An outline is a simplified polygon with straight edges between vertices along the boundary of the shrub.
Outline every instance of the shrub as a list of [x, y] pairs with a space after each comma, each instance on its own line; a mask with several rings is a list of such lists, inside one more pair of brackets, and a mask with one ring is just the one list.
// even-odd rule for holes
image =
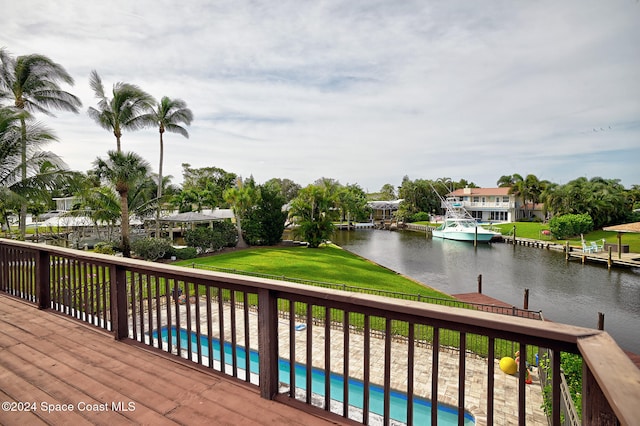
[[563, 239], [583, 233], [587, 233], [593, 230], [594, 224], [592, 218], [587, 214], [569, 214], [565, 215], [554, 217], [549, 221], [549, 228], [556, 239]]
[[211, 250], [219, 250], [225, 247], [233, 247], [237, 242], [237, 235], [234, 225], [228, 221], [222, 222], [214, 222], [212, 227], [198, 227], [192, 230], [185, 231], [185, 240], [188, 246], [195, 248], [202, 253]]
[[95, 244], [94, 248], [94, 252], [97, 253], [110, 255], [114, 255], [116, 253], [112, 244], [108, 242], [99, 242]]
[[409, 217], [409, 222], [413, 222], [428, 221], [430, 220], [430, 215], [426, 212], [419, 212], [414, 214]]
[[184, 247], [186, 248], [174, 249], [175, 251], [173, 255], [177, 257], [175, 258], [179, 260], [184, 260], [191, 259], [197, 257], [197, 250], [193, 247]]
[[140, 257], [146, 260], [153, 261], [163, 257], [171, 247], [170, 241], [160, 238], [147, 237], [135, 240], [131, 244], [132, 250]]

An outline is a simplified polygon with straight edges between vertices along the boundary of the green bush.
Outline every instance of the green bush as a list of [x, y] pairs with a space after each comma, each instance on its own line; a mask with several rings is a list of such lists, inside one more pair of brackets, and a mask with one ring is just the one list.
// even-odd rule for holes
[[594, 223], [591, 217], [587, 214], [568, 214], [565, 215], [554, 217], [549, 221], [549, 228], [556, 239], [563, 239], [592, 231], [594, 226]]
[[196, 258], [198, 254], [196, 249], [194, 247], [190, 247], [176, 248], [171, 246], [164, 255], [164, 259], [182, 260], [186, 260]]
[[115, 252], [114, 248], [112, 244], [108, 242], [99, 242], [95, 244], [94, 248], [94, 252], [97, 253], [111, 255], [115, 254]]
[[201, 253], [212, 250], [214, 251], [222, 249], [224, 247], [233, 247], [237, 242], [237, 235], [235, 227], [230, 221], [224, 221], [220, 222], [214, 222], [212, 227], [199, 227], [185, 232], [185, 241], [188, 246], [195, 248]]
[[167, 251], [172, 247], [168, 240], [160, 238], [145, 237], [132, 241], [131, 246], [132, 250], [140, 257], [146, 260], [153, 261], [163, 257]]
[[[561, 370], [565, 377], [574, 406], [579, 417], [582, 418], [582, 367], [583, 361], [581, 356], [576, 354], [561, 352]], [[549, 417], [552, 413], [552, 385], [551, 387], [552, 373], [549, 358], [545, 355], [540, 361], [540, 368], [544, 370], [548, 376], [547, 379], [548, 383], [543, 387], [543, 403], [542, 408]], [[561, 413], [561, 423], [564, 423], [564, 413]]]
[[429, 213], [425, 212], [419, 212], [414, 214], [409, 217], [409, 222], [419, 222], [424, 221], [428, 222], [430, 220], [430, 216]]

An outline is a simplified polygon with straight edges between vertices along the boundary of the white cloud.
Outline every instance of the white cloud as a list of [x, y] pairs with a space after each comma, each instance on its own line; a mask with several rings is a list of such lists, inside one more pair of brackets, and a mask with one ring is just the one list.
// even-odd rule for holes
[[[639, 4], [625, 0], [552, 2], [423, 2], [261, 1], [127, 2], [70, 1], [61, 3], [27, 0], [6, 5], [0, 19], [0, 40], [13, 54], [42, 53], [62, 64], [77, 79], [72, 91], [84, 101], [83, 113], [77, 116], [60, 112], [57, 119], [44, 119], [58, 134], [62, 142], [52, 147], [75, 169], [87, 170], [94, 159], [115, 146], [114, 136], [92, 123], [84, 111], [96, 103], [88, 86], [89, 71], [97, 69], [107, 88], [119, 80], [137, 84], [158, 98], [165, 95], [185, 99], [196, 116], [188, 140], [178, 135], [167, 135], [165, 170], [180, 181], [182, 162], [196, 167], [215, 166], [262, 181], [275, 177], [288, 177], [304, 185], [323, 175], [376, 191], [385, 183], [399, 184], [404, 174], [414, 178], [461, 177], [486, 186], [493, 185], [499, 176], [516, 172], [562, 182], [587, 174], [622, 179], [625, 185], [640, 183], [636, 162], [640, 151], [640, 105]], [[123, 149], [137, 151], [156, 166], [158, 155], [157, 132], [150, 130], [124, 134]]]

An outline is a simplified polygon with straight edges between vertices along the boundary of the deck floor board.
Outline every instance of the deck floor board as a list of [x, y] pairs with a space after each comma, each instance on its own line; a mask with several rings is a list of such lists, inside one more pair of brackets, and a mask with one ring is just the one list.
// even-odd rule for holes
[[[196, 369], [127, 343], [115, 341], [111, 335], [50, 311], [42, 311], [29, 304], [0, 294], [0, 397], [2, 401], [35, 402], [37, 407], [35, 412], [0, 411], [0, 425], [40, 424], [213, 424], [246, 425], [278, 424], [291, 425], [327, 425], [336, 423], [280, 403], [260, 398], [258, 391], [225, 378]], [[42, 404], [72, 404], [75, 411], [47, 413], [40, 409]], [[107, 404], [108, 411], [80, 411], [79, 404]], [[112, 411], [112, 403], [135, 403], [135, 411]]]

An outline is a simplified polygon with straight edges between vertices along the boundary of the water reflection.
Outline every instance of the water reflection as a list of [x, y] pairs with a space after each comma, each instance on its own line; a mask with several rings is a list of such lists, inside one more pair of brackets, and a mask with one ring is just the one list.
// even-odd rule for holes
[[593, 328], [597, 326], [598, 312], [605, 313], [605, 328], [624, 349], [640, 354], [640, 269], [608, 269], [600, 265], [584, 265], [574, 261], [567, 263], [562, 253], [548, 250], [502, 244], [481, 245], [474, 249], [473, 244], [436, 239], [428, 239], [422, 234], [411, 232], [393, 232], [376, 230], [338, 231], [333, 239], [339, 245], [376, 262], [449, 294], [477, 292], [477, 278], [480, 273], [483, 277], [483, 293], [519, 307], [523, 304], [524, 288], [530, 288], [529, 308], [543, 311], [544, 316], [554, 321]]

